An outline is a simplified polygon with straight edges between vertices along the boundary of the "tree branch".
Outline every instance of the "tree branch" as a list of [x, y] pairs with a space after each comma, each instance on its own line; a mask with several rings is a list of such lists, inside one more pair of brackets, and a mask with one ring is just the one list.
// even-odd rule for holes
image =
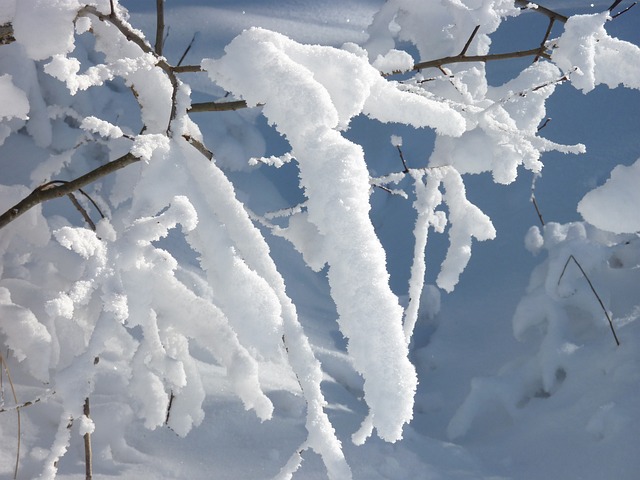
[[472, 33], [466, 43], [459, 55], [463, 57], [466, 53], [471, 43], [478, 31], [481, 25], [477, 25], [474, 29]]
[[196, 113], [218, 111], [229, 111], [236, 110], [244, 108], [248, 108], [246, 101], [242, 100], [237, 101], [221, 102], [210, 102], [194, 103], [188, 111], [188, 113]]
[[60, 185], [54, 186], [50, 183], [39, 187], [21, 201], [9, 209], [0, 216], [0, 229], [4, 227], [11, 222], [37, 205], [49, 200], [67, 195], [97, 180], [102, 177], [121, 169], [141, 159], [130, 153], [127, 154], [119, 158], [101, 166], [76, 179]]
[[[565, 16], [538, 4], [527, 0], [515, 0], [515, 4], [521, 6], [522, 9], [530, 10], [544, 15], [555, 20], [565, 23], [569, 18]], [[533, 9], [530, 5], [534, 5]]]
[[144, 52], [155, 56], [157, 60], [156, 65], [166, 73], [172, 85], [173, 90], [172, 95], [172, 103], [170, 116], [166, 131], [170, 135], [170, 126], [177, 113], [176, 98], [179, 83], [171, 65], [169, 65], [165, 59], [159, 56], [145, 40], [132, 31], [130, 27], [123, 22], [114, 12], [108, 15], [102, 13], [94, 7], [89, 5], [84, 7], [78, 12], [78, 16], [90, 14], [95, 16], [102, 21], [108, 21], [118, 29], [125, 37], [129, 41], [133, 42]]
[[164, 0], [156, 0], [156, 31], [155, 48], [155, 52], [158, 56], [162, 56], [164, 38], [164, 29], [165, 25], [164, 20]]
[[[85, 480], [92, 480], [92, 455], [91, 438], [91, 434], [88, 432], [84, 434], [85, 461]], [[84, 404], [83, 408], [83, 412], [85, 417], [90, 418], [90, 408], [89, 397], [87, 397]]]
[[[519, 58], [531, 56], [538, 56], [546, 58], [550, 58], [550, 55], [545, 52], [541, 47], [538, 47], [533, 49], [520, 51], [494, 54], [468, 56], [464, 55], [459, 55], [451, 56], [429, 61], [416, 63], [411, 70], [416, 71], [429, 68], [439, 67], [443, 65], [455, 63], [484, 62], [499, 60]], [[407, 73], [405, 72], [392, 72], [392, 74]]]

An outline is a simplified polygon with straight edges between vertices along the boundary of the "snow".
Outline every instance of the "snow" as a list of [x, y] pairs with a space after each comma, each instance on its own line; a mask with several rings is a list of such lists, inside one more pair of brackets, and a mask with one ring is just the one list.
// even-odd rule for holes
[[[510, 1], [325, 0], [300, 1], [166, 2], [165, 59], [175, 65], [195, 33], [185, 64], [202, 64], [205, 72], [180, 74], [173, 84], [154, 56], [155, 5], [143, 2], [113, 2], [122, 26], [150, 43], [143, 48], [91, 12], [111, 13], [110, 1], [99, 0], [79, 14], [76, 0], [24, 0], [0, 5], [0, 24], [12, 21], [17, 41], [0, 46], [0, 214], [49, 182], [71, 180], [130, 152], [143, 160], [89, 184], [81, 191], [38, 205], [0, 229], [0, 343], [20, 404], [22, 439], [18, 478], [78, 478], [84, 474], [83, 435], [91, 433], [95, 477], [179, 479], [218, 478], [455, 479], [636, 478], [640, 407], [638, 403], [640, 228], [636, 211], [640, 164], [637, 137], [640, 44], [633, 9], [614, 19], [603, 1], [587, 8], [575, 1], [544, 4], [570, 17], [566, 25], [556, 20], [548, 43], [552, 59], [456, 64], [410, 73], [414, 62], [460, 53], [477, 25], [468, 56], [538, 46], [549, 21], [532, 3], [523, 12]], [[6, 380], [0, 383], [0, 476], [11, 478], [15, 459], [15, 404]], [[245, 99], [251, 109], [186, 115], [192, 102]], [[92, 401], [90, 419], [82, 412], [86, 397]], [[535, 192], [541, 218], [529, 202]]]
[[621, 165], [614, 168], [605, 184], [589, 192], [578, 204], [578, 211], [583, 217], [587, 221], [598, 228], [616, 233], [634, 233], [640, 231], [640, 214], [636, 207], [640, 198], [637, 186], [640, 176], [640, 159], [628, 167]]
[[557, 65], [565, 71], [576, 70], [570, 77], [571, 82], [585, 93], [593, 90], [595, 86], [602, 83], [614, 88], [623, 83], [628, 88], [640, 89], [640, 84], [638, 80], [640, 53], [640, 48], [632, 44], [609, 36], [604, 27], [605, 22], [611, 18], [607, 12], [597, 14], [572, 16], [567, 22], [562, 36], [556, 41], [557, 47], [554, 51], [552, 58]]
[[4, 118], [9, 119], [15, 117], [26, 120], [29, 109], [29, 103], [25, 93], [13, 84], [11, 75], [2, 75], [0, 78], [0, 93], [5, 100], [0, 108], [0, 118]]

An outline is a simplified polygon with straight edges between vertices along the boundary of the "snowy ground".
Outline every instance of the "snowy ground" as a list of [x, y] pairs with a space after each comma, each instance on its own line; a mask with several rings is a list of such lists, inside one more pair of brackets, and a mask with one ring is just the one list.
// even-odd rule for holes
[[[455, 292], [442, 295], [442, 310], [433, 318], [420, 317], [410, 356], [418, 370], [420, 384], [413, 419], [401, 441], [390, 445], [374, 437], [362, 446], [354, 446], [349, 439], [367, 413], [362, 398], [362, 383], [345, 355], [324, 273], [313, 274], [281, 239], [269, 237], [271, 248], [286, 268], [282, 273], [326, 376], [323, 388], [330, 405], [328, 410], [356, 479], [393, 479], [634, 480], [640, 470], [640, 401], [640, 310], [636, 307], [640, 284], [633, 268], [605, 271], [595, 282], [606, 292], [622, 344], [617, 348], [604, 321], [585, 328], [572, 306], [572, 330], [560, 339], [566, 355], [559, 359], [539, 356], [541, 337], [533, 334], [518, 342], [514, 337], [512, 319], [535, 267], [546, 261], [547, 251], [535, 256], [525, 248], [525, 234], [539, 220], [529, 200], [532, 175], [525, 173], [513, 185], [496, 187], [487, 175], [468, 180], [468, 197], [491, 217], [498, 233], [496, 240], [475, 245], [474, 255]], [[206, 391], [216, 393], [205, 402], [206, 420], [183, 440], [165, 427], [149, 432], [136, 422], [118, 451], [95, 442], [95, 479], [255, 479], [272, 478], [304, 437], [304, 399], [286, 393], [295, 383], [289, 372], [271, 369], [271, 378], [261, 378], [276, 408], [273, 420], [262, 423], [240, 403], [223, 381], [204, 385]], [[562, 143], [586, 143], [586, 155], [546, 154], [544, 173], [536, 185], [536, 195], [546, 223], [581, 221], [575, 206], [590, 189], [603, 184], [616, 164], [631, 165], [640, 155], [637, 128], [640, 123], [640, 95], [635, 91], [600, 87], [586, 96], [564, 84], [548, 104], [548, 116], [553, 119], [545, 129], [546, 137]], [[223, 47], [248, 26], [261, 26], [284, 33], [299, 42], [338, 45], [348, 41], [360, 43], [381, 0], [243, 1], [170, 0], [167, 4], [167, 58], [177, 59], [196, 31], [197, 37], [185, 63], [222, 55]], [[372, 199], [378, 207], [374, 223], [388, 253], [392, 290], [405, 296], [411, 259], [404, 254], [413, 242], [411, 209], [378, 193]], [[294, 172], [288, 180], [286, 166], [277, 191], [267, 183], [277, 177], [268, 169], [249, 174], [240, 170], [229, 174], [241, 195], [247, 183], [264, 182], [263, 193], [248, 202], [259, 213], [288, 206], [300, 196]], [[24, 452], [19, 478], [30, 478], [38, 473], [35, 466], [54, 433], [43, 428], [58, 417], [39, 413], [35, 405], [23, 414], [22, 436], [37, 447]], [[373, 167], [400, 160], [389, 140], [389, 129], [356, 118], [349, 134], [370, 137], [364, 148]], [[498, 52], [540, 37], [523, 29], [531, 24], [544, 31], [546, 22], [526, 17], [502, 25], [493, 47]], [[392, 133], [404, 136], [403, 152], [409, 163], [423, 161], [431, 151], [433, 138], [400, 126]], [[15, 453], [14, 418], [5, 413], [1, 418], [0, 477], [9, 479]], [[59, 479], [83, 479], [83, 451], [79, 436], [59, 465]], [[132, 11], [131, 23], [153, 36], [154, 2], [122, 1]], [[640, 39], [635, 8], [612, 25], [609, 33], [637, 44]], [[434, 235], [429, 239], [428, 282], [433, 283], [445, 251], [445, 240]], [[293, 478], [326, 479], [324, 465], [313, 453], [305, 452], [302, 467]], [[130, 421], [109, 410], [95, 395], [92, 415], [96, 425]], [[210, 144], [216, 146], [222, 136], [203, 114], [194, 117]], [[259, 125], [269, 151], [284, 153], [283, 141], [264, 123]], [[555, 377], [550, 388], [529, 371], [553, 365]], [[552, 1], [545, 4], [566, 14], [582, 7], [584, 2]], [[191, 80], [196, 100], [210, 100], [211, 86]], [[509, 78], [509, 67], [500, 65], [489, 71], [497, 84]], [[25, 399], [38, 388], [24, 385], [21, 396]], [[607, 7], [610, 2], [595, 2], [594, 9]], [[234, 156], [230, 153], [227, 167], [234, 168]], [[467, 397], [474, 384], [478, 396]], [[19, 366], [12, 366], [14, 378], [19, 375]], [[512, 385], [529, 382], [519, 389]]]

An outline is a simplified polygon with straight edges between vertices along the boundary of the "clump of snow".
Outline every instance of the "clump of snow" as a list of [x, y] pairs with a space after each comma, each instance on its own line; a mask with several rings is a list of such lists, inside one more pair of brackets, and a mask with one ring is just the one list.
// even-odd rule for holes
[[620, 165], [614, 168], [605, 184], [589, 192], [578, 204], [578, 211], [586, 221], [601, 229], [617, 233], [632, 233], [640, 231], [640, 211], [638, 207], [640, 203], [640, 191], [638, 187], [640, 183], [640, 159], [630, 166]]
[[104, 137], [111, 138], [119, 138], [123, 136], [121, 128], [106, 121], [93, 116], [84, 118], [80, 126], [82, 129], [96, 133]]
[[0, 120], [9, 119], [15, 117], [25, 120], [28, 118], [29, 107], [29, 103], [24, 91], [16, 87], [12, 81], [11, 75], [0, 75], [0, 94], [3, 98], [3, 102], [0, 106]]
[[15, 15], [12, 21], [15, 39], [24, 46], [29, 58], [36, 60], [44, 60], [56, 54], [65, 54], [72, 51], [74, 47], [74, 28], [73, 21], [82, 5], [76, 0], [21, 0], [16, 3]]
[[12, 300], [10, 291], [2, 285], [0, 290], [0, 313], [5, 321], [0, 323], [0, 329], [5, 337], [7, 345], [11, 348], [17, 360], [26, 363], [31, 374], [36, 378], [44, 382], [49, 381], [49, 375], [47, 359], [47, 354], [51, 348], [52, 337], [45, 327], [41, 324], [31, 310], [16, 304]]
[[394, 49], [392, 49], [384, 55], [380, 55], [373, 61], [372, 65], [382, 73], [385, 74], [390, 74], [396, 72], [402, 72], [409, 71], [413, 67], [414, 61], [412, 57], [407, 52]]
[[536, 226], [531, 226], [525, 236], [525, 246], [530, 253], [536, 254], [540, 251], [544, 244], [544, 240], [539, 228]]
[[576, 69], [574, 73], [569, 76], [570, 80], [575, 87], [586, 93], [594, 89], [596, 85], [604, 83], [613, 89], [621, 84], [629, 88], [640, 89], [640, 47], [628, 42], [609, 36], [604, 27], [606, 21], [610, 19], [609, 12], [606, 11], [598, 14], [582, 15], [574, 15], [567, 20], [563, 34], [556, 42], [556, 47], [552, 54], [552, 60], [566, 72]]
[[134, 155], [148, 162], [150, 161], [156, 150], [161, 153], [166, 153], [169, 149], [169, 140], [165, 135], [159, 134], [141, 134], [136, 137], [130, 151]]
[[391, 136], [390, 140], [392, 145], [396, 147], [401, 147], [403, 143], [403, 139], [401, 136], [395, 135], [391, 135]]

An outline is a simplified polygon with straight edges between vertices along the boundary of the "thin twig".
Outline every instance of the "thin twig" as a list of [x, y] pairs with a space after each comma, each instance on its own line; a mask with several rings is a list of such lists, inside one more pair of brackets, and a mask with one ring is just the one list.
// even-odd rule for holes
[[[92, 457], [91, 436], [90, 432], [86, 432], [84, 435], [85, 461], [85, 476], [86, 480], [92, 480]], [[87, 397], [84, 404], [83, 411], [85, 417], [90, 418], [90, 408], [89, 397]]]
[[171, 389], [168, 403], [166, 416], [165, 421], [165, 425], [168, 425], [170, 417], [171, 410], [175, 396], [172, 389]]
[[552, 119], [551, 117], [547, 117], [545, 120], [537, 129], [538, 132], [545, 128]]
[[531, 198], [531, 200], [533, 204], [537, 214], [540, 222], [543, 227], [544, 227], [545, 223], [542, 215], [537, 202], [536, 200], [535, 193], [534, 195], [532, 191]]
[[206, 148], [206, 147], [203, 143], [188, 135], [183, 135], [183, 137], [186, 140], [204, 156], [209, 160], [213, 160], [213, 152]]
[[622, 1], [623, 0], [615, 0], [613, 4], [608, 8], [609, 13], [610, 12], [619, 5]]
[[[78, 202], [72, 192], [66, 195], [68, 195], [71, 201], [76, 208], [81, 214], [85, 220], [90, 226], [93, 231], [97, 230], [94, 223], [89, 216], [85, 208]], [[103, 220], [106, 217], [98, 205], [89, 194], [87, 194], [81, 187], [77, 191], [85, 197], [91, 203], [98, 213]], [[48, 188], [52, 185], [56, 185], [69, 183], [68, 181], [62, 180], [54, 180], [39, 186], [39, 188], [44, 189]]]
[[[530, 56], [538, 56], [546, 58], [550, 58], [550, 55], [543, 51], [542, 52], [540, 46], [532, 49], [512, 52], [494, 54], [467, 56], [456, 55], [454, 56], [444, 57], [439, 59], [416, 63], [411, 70], [415, 71], [429, 68], [438, 67], [446, 64], [476, 62], [486, 62], [499, 60], [520, 58]], [[407, 73], [405, 72], [392, 72], [391, 74]]]
[[162, 56], [164, 39], [164, 29], [165, 25], [164, 20], [164, 0], [156, 0], [156, 31], [155, 48], [155, 52], [158, 56]]
[[67, 196], [71, 201], [74, 206], [80, 213], [87, 224], [88, 224], [92, 231], [96, 232], [96, 226], [95, 224], [88, 214], [85, 208], [80, 204], [76, 198], [73, 193], [68, 193]]
[[471, 43], [478, 31], [481, 25], [477, 25], [474, 29], [472, 33], [466, 43], [459, 55], [463, 57], [466, 53]]
[[15, 409], [17, 416], [17, 444], [16, 459], [14, 471], [14, 480], [17, 478], [18, 472], [20, 455], [21, 443], [21, 415], [20, 408], [18, 405], [18, 401], [17, 396], [8, 365], [6, 362], [4, 357], [0, 351], [0, 362], [4, 368], [8, 379], [14, 400], [15, 405], [16, 405]]
[[605, 307], [603, 302], [595, 289], [590, 279], [577, 259], [571, 254], [567, 260], [565, 264], [561, 274], [558, 279], [558, 286], [562, 278], [570, 261], [573, 260], [576, 265], [577, 265], [599, 303], [607, 319], [613, 336], [617, 346], [620, 346], [620, 342], [617, 335], [614, 327], [613, 322], [608, 312]]
[[179, 63], [177, 66], [173, 67], [173, 71], [176, 73], [192, 73], [203, 72], [202, 68], [198, 65], [189, 65], [181, 66]]
[[396, 145], [396, 147], [399, 153], [399, 156], [402, 162], [403, 166], [403, 173], [405, 174], [409, 172], [409, 170], [407, 164], [403, 155], [402, 149], [401, 149], [400, 145]]
[[611, 18], [612, 20], [616, 18], [625, 13], [635, 6], [638, 2], [636, 1], [623, 10], [611, 16]]
[[[197, 33], [198, 32], [194, 33], [192, 38], [179, 60], [177, 64], [174, 68], [174, 72], [175, 72], [179, 71], [177, 69], [181, 66], [182, 62], [190, 50], [196, 38]], [[196, 71], [200, 71], [202, 69], [198, 66], [197, 65], [198, 70]]]
[[11, 222], [37, 205], [49, 200], [67, 195], [105, 176], [140, 160], [140, 158], [128, 153], [123, 156], [99, 167], [76, 179], [58, 186], [51, 186], [47, 188], [38, 187], [32, 193], [12, 207], [0, 216], [0, 229], [4, 227]]
[[[543, 39], [540, 44], [540, 50], [544, 52], [546, 42], [547, 42], [552, 31], [553, 26], [555, 22], [555, 18], [554, 17], [550, 17], [549, 19], [549, 23]], [[534, 62], [538, 61], [540, 57], [539, 55], [536, 55], [535, 59], [534, 57]]]
[[[554, 19], [564, 23], [568, 20], [568, 17], [535, 3], [527, 0], [515, 0], [516, 4], [521, 6], [524, 9], [542, 14], [550, 18], [554, 18]], [[530, 5], [535, 6], [531, 9]]]
[[209, 102], [195, 103], [190, 106], [192, 107], [188, 109], [188, 113], [196, 113], [218, 111], [231, 111], [246, 108], [248, 107], [247, 103], [243, 99], [238, 101], [222, 102]]

